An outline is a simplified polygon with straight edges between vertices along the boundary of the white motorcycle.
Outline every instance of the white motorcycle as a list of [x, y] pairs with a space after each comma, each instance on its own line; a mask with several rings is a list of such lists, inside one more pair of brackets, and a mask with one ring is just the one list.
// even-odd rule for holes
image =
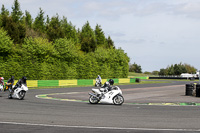
[[89, 102], [92, 104], [102, 103], [106, 103], [118, 105], [122, 105], [124, 102], [124, 98], [123, 98], [121, 89], [117, 86], [113, 87], [112, 87], [111, 91], [105, 92], [102, 91], [106, 90], [104, 88], [96, 89], [93, 88], [92, 91], [94, 93], [89, 93], [90, 97], [89, 98]]
[[3, 92], [4, 88], [4, 87], [1, 83], [0, 85], [0, 92]]
[[4, 90], [4, 87], [1, 83], [0, 86], [0, 92]]
[[27, 91], [28, 91], [28, 87], [26, 85], [22, 84], [21, 87], [17, 87], [11, 95], [10, 93], [8, 97], [9, 99], [16, 98], [20, 100], [23, 100]]

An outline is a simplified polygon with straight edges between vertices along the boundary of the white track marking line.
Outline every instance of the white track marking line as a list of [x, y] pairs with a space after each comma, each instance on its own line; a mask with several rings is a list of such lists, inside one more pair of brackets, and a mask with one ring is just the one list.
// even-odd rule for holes
[[78, 128], [93, 129], [103, 129], [118, 130], [139, 130], [154, 131], [200, 131], [200, 129], [163, 129], [147, 128], [130, 128], [114, 127], [101, 127], [85, 126], [74, 126], [58, 125], [42, 124], [25, 123], [11, 122], [1, 122], [0, 120], [0, 124], [7, 124], [20, 125], [35, 126], [51, 127], [55, 127], [68, 128]]

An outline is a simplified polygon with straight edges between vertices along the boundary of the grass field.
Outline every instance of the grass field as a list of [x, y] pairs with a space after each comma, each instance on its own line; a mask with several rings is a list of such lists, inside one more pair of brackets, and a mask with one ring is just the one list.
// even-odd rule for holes
[[141, 77], [152, 76], [150, 77], [158, 76], [156, 75], [149, 74], [137, 73], [133, 72], [129, 72], [128, 77], [135, 77], [133, 76], [137, 77]]

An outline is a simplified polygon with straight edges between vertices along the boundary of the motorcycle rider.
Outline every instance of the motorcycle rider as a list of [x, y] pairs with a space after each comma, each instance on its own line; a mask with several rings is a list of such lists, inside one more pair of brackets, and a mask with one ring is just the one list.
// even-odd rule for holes
[[4, 79], [3, 77], [0, 77], [0, 84], [3, 85], [3, 86], [2, 90], [0, 90], [1, 92], [3, 90], [4, 86]]
[[13, 89], [14, 91], [17, 87], [21, 87], [22, 84], [26, 85], [26, 80], [27, 80], [26, 76], [23, 76], [21, 80], [20, 78], [19, 81], [18, 81]]
[[96, 79], [96, 83], [97, 81], [100, 86], [101, 86], [101, 84], [102, 80], [100, 75], [99, 74], [97, 78]]
[[14, 91], [17, 87], [21, 87], [22, 84], [26, 85], [26, 79], [27, 79], [24, 75], [21, 80], [20, 78], [16, 84], [13, 89], [12, 88], [10, 92], [10, 96], [11, 98]]
[[110, 91], [111, 91], [112, 87], [113, 86], [110, 86], [114, 84], [114, 80], [112, 79], [108, 79], [110, 80], [104, 83], [104, 84], [100, 89], [101, 93], [102, 92], [99, 96], [98, 94], [99, 99], [101, 97], [106, 93]]
[[6, 90], [6, 85], [11, 93], [12, 90], [12, 87], [14, 83], [14, 76], [11, 76], [10, 80], [9, 78], [4, 89], [5, 92]]
[[21, 80], [20, 78], [12, 90], [10, 94], [11, 96], [12, 94], [17, 87], [21, 87], [22, 84], [27, 85], [26, 82], [27, 79], [24, 75]]
[[105, 82], [103, 86], [100, 88], [104, 88], [108, 90], [109, 91], [111, 91], [112, 87], [110, 86], [114, 84], [114, 80], [113, 79], [109, 79], [109, 81]]

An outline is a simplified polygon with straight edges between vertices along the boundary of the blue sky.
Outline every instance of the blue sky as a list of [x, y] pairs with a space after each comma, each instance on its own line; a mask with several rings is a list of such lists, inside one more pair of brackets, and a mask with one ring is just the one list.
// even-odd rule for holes
[[[39, 12], [39, 8], [41, 7], [45, 13], [51, 17], [58, 13], [60, 17], [64, 16], [78, 28], [81, 28], [88, 20], [93, 30], [98, 23], [101, 26], [106, 36], [110, 35], [114, 42], [117, 48], [121, 47], [129, 56], [132, 64], [135, 62], [141, 66], [143, 71], [149, 71], [160, 70], [161, 68], [165, 68], [169, 65], [179, 63], [187, 63], [199, 69], [200, 69], [200, 36], [200, 0], [19, 0], [22, 12], [29, 11], [34, 19]], [[5, 8], [11, 11], [14, 0], [1, 0], [0, 5], [4, 4]]]

